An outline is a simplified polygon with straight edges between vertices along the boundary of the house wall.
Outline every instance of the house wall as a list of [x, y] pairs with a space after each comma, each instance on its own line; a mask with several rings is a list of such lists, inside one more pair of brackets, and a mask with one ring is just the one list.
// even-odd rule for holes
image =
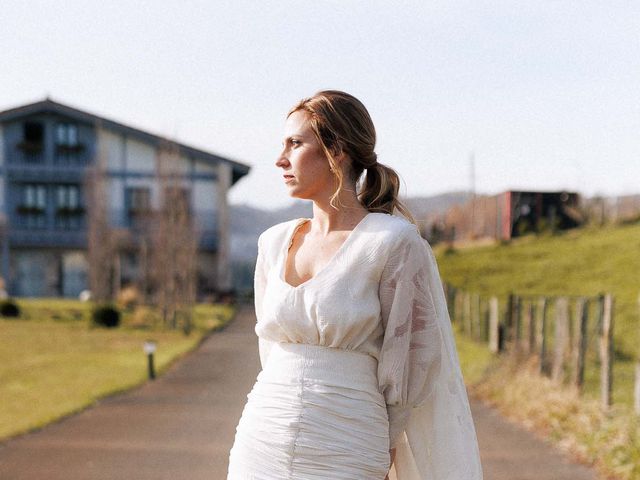
[[[4, 173], [5, 163], [5, 146], [3, 126], [0, 123], [0, 172]], [[0, 175], [0, 211], [3, 215], [5, 212], [5, 175]]]
[[126, 147], [123, 136], [103, 128], [98, 130], [97, 139], [97, 154], [103, 156], [102, 160], [104, 161], [105, 168], [110, 171], [117, 171], [124, 170], [126, 167], [125, 159], [126, 153]]
[[[201, 162], [196, 161], [194, 167], [194, 172], [204, 174], [195, 177], [192, 184], [192, 194], [193, 204], [197, 222], [199, 227], [204, 230], [217, 230], [217, 218], [219, 202], [219, 187], [217, 181], [216, 168], [209, 165], [205, 165]], [[203, 175], [207, 175], [204, 179]]]
[[32, 297], [59, 296], [59, 284], [60, 280], [59, 276], [60, 262], [59, 256], [54, 251], [42, 249], [43, 250], [12, 250], [10, 260], [10, 290], [13, 295]]

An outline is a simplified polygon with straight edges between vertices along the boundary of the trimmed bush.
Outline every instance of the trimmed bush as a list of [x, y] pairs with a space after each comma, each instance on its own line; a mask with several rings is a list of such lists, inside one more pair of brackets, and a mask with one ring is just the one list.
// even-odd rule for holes
[[99, 326], [109, 328], [114, 328], [119, 326], [120, 322], [120, 312], [115, 308], [111, 305], [101, 305], [94, 307], [92, 312], [92, 316], [91, 316], [93, 324]]
[[0, 315], [4, 317], [20, 317], [20, 309], [18, 306], [13, 300], [8, 299], [6, 300], [0, 300]]

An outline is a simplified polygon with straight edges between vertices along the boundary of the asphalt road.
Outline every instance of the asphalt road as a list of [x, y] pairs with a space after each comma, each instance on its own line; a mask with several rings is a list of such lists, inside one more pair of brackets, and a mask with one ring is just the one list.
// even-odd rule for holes
[[[246, 306], [225, 330], [211, 335], [197, 349], [175, 364], [161, 377], [131, 391], [104, 399], [95, 406], [34, 432], [0, 443], [0, 479], [5, 480], [217, 480], [226, 478], [228, 454], [246, 398], [259, 371], [257, 341], [253, 329], [255, 321], [252, 306]], [[486, 480], [596, 480], [595, 472], [571, 462], [548, 444], [502, 418], [493, 410], [474, 400], [472, 404]]]

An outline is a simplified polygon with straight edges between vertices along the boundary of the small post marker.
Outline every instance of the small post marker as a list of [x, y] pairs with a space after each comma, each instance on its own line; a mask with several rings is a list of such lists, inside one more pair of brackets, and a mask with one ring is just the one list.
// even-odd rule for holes
[[153, 356], [156, 350], [156, 345], [155, 341], [151, 340], [146, 340], [144, 343], [144, 351], [147, 355], [148, 361], [148, 366], [149, 378], [153, 380], [155, 377], [154, 365], [153, 360]]

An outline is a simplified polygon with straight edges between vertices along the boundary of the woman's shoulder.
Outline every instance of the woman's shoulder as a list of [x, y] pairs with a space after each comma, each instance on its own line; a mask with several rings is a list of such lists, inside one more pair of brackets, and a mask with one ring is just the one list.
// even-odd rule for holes
[[374, 235], [385, 242], [386, 245], [393, 245], [405, 241], [423, 241], [418, 227], [404, 217], [399, 216], [386, 213], [375, 213], [376, 218], [368, 230], [370, 234]]
[[273, 247], [276, 245], [281, 245], [290, 230], [295, 224], [304, 218], [296, 218], [270, 226], [259, 235], [258, 243], [261, 248], [268, 249]]

